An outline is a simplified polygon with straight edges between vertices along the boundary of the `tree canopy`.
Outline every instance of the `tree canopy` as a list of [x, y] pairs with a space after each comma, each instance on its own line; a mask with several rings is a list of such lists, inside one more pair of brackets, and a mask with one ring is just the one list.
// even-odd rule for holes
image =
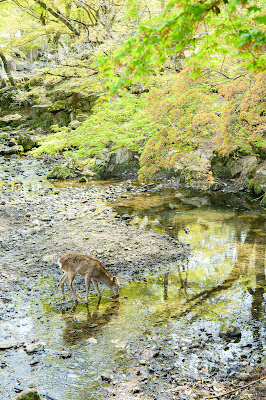
[[149, 74], [155, 74], [167, 61], [171, 55], [184, 53], [196, 71], [205, 67], [217, 67], [217, 63], [221, 64], [228, 55], [241, 59], [246, 68], [260, 70], [265, 69], [265, 54], [266, 42], [265, 25], [266, 21], [265, 12], [265, 5], [264, 1], [241, 0], [171, 0], [166, 4], [162, 13], [141, 24], [135, 34], [129, 37], [123, 45], [110, 56], [103, 56], [99, 61], [98, 65], [106, 85], [113, 94], [119, 87], [129, 84], [132, 80], [137, 81]]

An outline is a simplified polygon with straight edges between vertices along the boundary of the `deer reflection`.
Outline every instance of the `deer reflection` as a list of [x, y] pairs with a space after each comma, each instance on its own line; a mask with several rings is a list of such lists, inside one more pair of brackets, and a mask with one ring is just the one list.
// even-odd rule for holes
[[66, 314], [65, 310], [62, 313], [62, 317], [64, 320], [66, 325], [63, 331], [63, 339], [65, 343], [69, 345], [73, 345], [77, 344], [80, 340], [86, 339], [94, 335], [98, 330], [100, 328], [106, 325], [111, 321], [113, 317], [118, 315], [120, 306], [119, 299], [114, 299], [105, 306], [102, 311], [100, 308], [101, 300], [100, 298], [95, 309], [91, 313], [89, 307], [86, 308], [87, 311], [85, 320], [80, 318], [74, 314], [78, 306], [77, 303], [73, 308], [70, 313]]
[[[177, 267], [177, 271], [179, 275], [179, 280], [180, 284], [179, 291], [178, 289], [180, 295], [185, 295], [186, 293], [188, 282], [188, 266], [184, 264], [182, 265], [178, 265]], [[164, 276], [164, 280], [163, 284], [164, 290], [164, 300], [167, 300], [168, 298], [169, 275], [169, 272], [166, 272]]]

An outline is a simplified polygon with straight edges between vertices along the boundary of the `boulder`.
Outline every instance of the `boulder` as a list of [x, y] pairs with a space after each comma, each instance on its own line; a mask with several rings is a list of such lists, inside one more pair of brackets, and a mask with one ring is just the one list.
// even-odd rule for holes
[[230, 158], [226, 164], [226, 166], [229, 172], [230, 178], [236, 178], [240, 176], [242, 169], [242, 165], [241, 160], [236, 158], [237, 159], [231, 158]]
[[258, 160], [256, 156], [246, 156], [248, 157], [244, 157], [242, 161], [242, 165], [241, 178], [248, 178], [250, 179], [254, 174], [258, 165]]
[[37, 144], [36, 140], [29, 135], [24, 133], [22, 133], [16, 137], [17, 143], [23, 147], [24, 151], [28, 151], [37, 146]]
[[43, 351], [44, 350], [44, 346], [43, 343], [31, 343], [26, 345], [26, 353], [29, 354], [38, 353]]
[[55, 179], [64, 180], [70, 178], [76, 177], [76, 176], [80, 175], [80, 167], [76, 162], [75, 160], [70, 160], [68, 162], [58, 166], [56, 166], [47, 174], [47, 178], [50, 179]]
[[263, 163], [259, 165], [255, 172], [254, 176], [251, 182], [251, 186], [256, 194], [259, 194], [266, 193], [266, 161], [263, 162]]
[[242, 338], [241, 337], [241, 332], [240, 328], [234, 325], [228, 324], [226, 323], [221, 326], [221, 329], [219, 333], [219, 337], [223, 338], [228, 341], [238, 339]]
[[31, 389], [31, 388], [23, 391], [19, 394], [12, 398], [11, 400], [41, 400], [41, 396], [40, 395], [36, 389]]
[[23, 146], [19, 145], [15, 145], [7, 148], [4, 148], [0, 150], [0, 155], [6, 155], [19, 154], [24, 152], [24, 150]]
[[5, 116], [1, 118], [0, 119], [0, 125], [6, 125], [13, 124], [17, 124], [22, 122], [22, 117], [21, 115], [16, 113], [17, 114], [10, 114]]
[[0, 339], [0, 350], [8, 349], [11, 348], [18, 347], [18, 342], [17, 340], [9, 339]]
[[81, 122], [77, 120], [74, 120], [70, 122], [68, 126], [72, 129], [76, 129], [81, 123]]

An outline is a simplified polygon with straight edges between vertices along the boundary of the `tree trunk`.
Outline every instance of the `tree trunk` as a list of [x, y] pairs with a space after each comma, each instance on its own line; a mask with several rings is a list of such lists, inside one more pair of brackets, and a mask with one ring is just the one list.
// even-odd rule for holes
[[17, 86], [15, 81], [13, 77], [7, 60], [1, 49], [0, 50], [0, 57], [3, 63], [4, 69], [11, 85], [15, 87]]

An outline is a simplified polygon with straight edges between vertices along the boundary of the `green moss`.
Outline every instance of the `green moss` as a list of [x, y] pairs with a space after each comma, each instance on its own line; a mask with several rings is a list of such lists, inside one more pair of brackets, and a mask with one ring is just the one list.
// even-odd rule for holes
[[67, 106], [67, 100], [57, 100], [59, 101], [55, 101], [52, 105], [47, 108], [48, 113], [49, 112], [53, 112], [61, 110], [64, 110]]
[[71, 171], [67, 164], [63, 164], [65, 165], [55, 166], [52, 170], [52, 171], [47, 174], [47, 178], [50, 179], [66, 179], [70, 177], [71, 173]]

